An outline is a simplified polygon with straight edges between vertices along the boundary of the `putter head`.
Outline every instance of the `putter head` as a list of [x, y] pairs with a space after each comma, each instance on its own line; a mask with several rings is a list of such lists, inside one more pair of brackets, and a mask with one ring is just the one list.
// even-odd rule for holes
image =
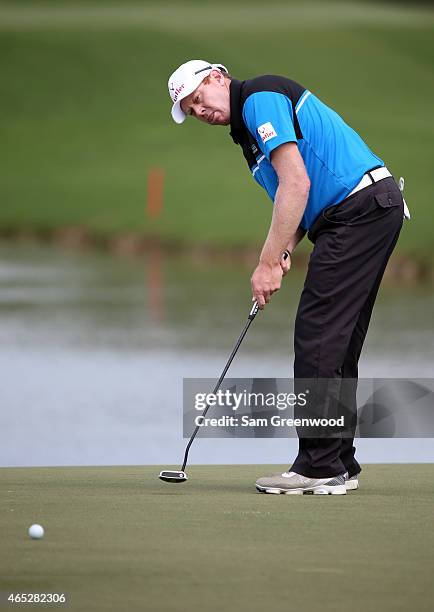
[[187, 474], [183, 471], [178, 471], [164, 470], [160, 472], [159, 477], [163, 481], [175, 483], [185, 482], [188, 478]]

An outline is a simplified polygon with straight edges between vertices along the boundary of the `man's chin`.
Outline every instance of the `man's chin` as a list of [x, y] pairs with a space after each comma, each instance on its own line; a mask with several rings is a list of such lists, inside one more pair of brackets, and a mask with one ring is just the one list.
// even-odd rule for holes
[[225, 126], [230, 125], [230, 119], [222, 119], [217, 121], [212, 125], [216, 125]]
[[225, 118], [220, 116], [220, 112], [212, 121], [207, 121], [208, 124], [213, 126], [217, 125], [224, 126], [230, 125], [230, 118]]

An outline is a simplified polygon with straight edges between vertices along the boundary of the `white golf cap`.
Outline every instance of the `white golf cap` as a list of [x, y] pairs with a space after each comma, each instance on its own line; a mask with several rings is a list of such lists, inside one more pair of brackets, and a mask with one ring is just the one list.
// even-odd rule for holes
[[222, 64], [214, 64], [201, 60], [190, 60], [179, 67], [170, 77], [168, 83], [169, 93], [173, 102], [171, 113], [175, 122], [179, 124], [183, 123], [186, 117], [180, 106], [181, 101], [190, 94], [198, 87], [205, 77], [209, 75], [214, 68], [227, 73], [228, 71]]

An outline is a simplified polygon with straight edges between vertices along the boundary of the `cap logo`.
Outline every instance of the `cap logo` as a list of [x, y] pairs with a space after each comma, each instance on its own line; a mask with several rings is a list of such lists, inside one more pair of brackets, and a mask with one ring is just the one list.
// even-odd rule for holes
[[180, 93], [181, 93], [185, 86], [184, 83], [179, 86], [176, 88], [174, 87], [172, 83], [170, 85], [170, 89], [173, 93], [172, 94], [172, 98], [173, 102], [176, 102], [178, 98]]

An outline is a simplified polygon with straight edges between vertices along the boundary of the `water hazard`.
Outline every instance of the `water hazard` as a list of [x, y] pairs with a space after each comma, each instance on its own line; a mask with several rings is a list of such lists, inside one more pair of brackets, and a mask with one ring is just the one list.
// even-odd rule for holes
[[[70, 252], [51, 246], [0, 243], [0, 466], [63, 465], [178, 464], [186, 442], [182, 438], [182, 377], [218, 377], [250, 310], [250, 266], [166, 256], [158, 252], [132, 260], [103, 253]], [[434, 307], [434, 292], [431, 286], [386, 284], [380, 292], [360, 364], [360, 376], [395, 377], [431, 377], [434, 369], [432, 314]], [[229, 373], [234, 377], [284, 377], [292, 375], [292, 328], [303, 279], [302, 270], [288, 274], [284, 286], [264, 312], [257, 316]], [[190, 454], [193, 463], [287, 463], [294, 458], [296, 440], [197, 440]], [[431, 440], [360, 440], [359, 461], [434, 461]]]

